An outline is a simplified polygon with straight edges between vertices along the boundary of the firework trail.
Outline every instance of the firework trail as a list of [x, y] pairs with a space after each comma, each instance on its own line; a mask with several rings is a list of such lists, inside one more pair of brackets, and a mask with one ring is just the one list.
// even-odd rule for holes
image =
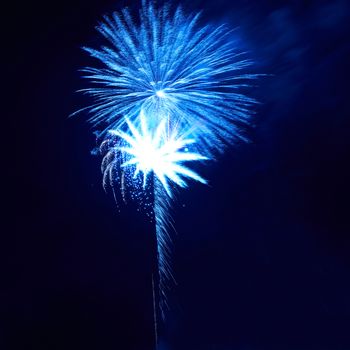
[[248, 86], [251, 79], [255, 79], [257, 75], [243, 73], [251, 64], [230, 40], [231, 32], [226, 26], [198, 25], [200, 14], [185, 14], [180, 6], [173, 10], [167, 5], [158, 7], [143, 0], [138, 19], [133, 19], [127, 8], [104, 19], [97, 28], [107, 42], [98, 49], [84, 48], [90, 55], [100, 61], [101, 67], [84, 69], [85, 75], [93, 85], [83, 91], [92, 96], [94, 103], [84, 109], [91, 114], [90, 122], [101, 131], [102, 142], [101, 149], [105, 155], [102, 162], [103, 185], [119, 186], [124, 200], [128, 197], [149, 206], [152, 202], [156, 228], [160, 305], [163, 314], [166, 303], [166, 290], [168, 282], [172, 277], [169, 261], [169, 244], [171, 240], [168, 230], [173, 226], [169, 211], [175, 187], [187, 187], [189, 179], [206, 184], [205, 179], [189, 168], [194, 161], [201, 162], [212, 159], [229, 144], [238, 139], [245, 139], [241, 131], [248, 121], [253, 100], [240, 92], [240, 88]]

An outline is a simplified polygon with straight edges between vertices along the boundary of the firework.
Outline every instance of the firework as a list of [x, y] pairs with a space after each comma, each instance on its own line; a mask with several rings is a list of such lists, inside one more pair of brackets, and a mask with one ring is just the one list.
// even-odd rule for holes
[[90, 55], [100, 61], [100, 68], [84, 68], [85, 77], [90, 80], [91, 86], [83, 91], [93, 97], [93, 104], [85, 108], [91, 115], [89, 120], [101, 133], [104, 140], [101, 147], [105, 153], [102, 164], [104, 185], [119, 186], [124, 200], [128, 192], [133, 199], [140, 201], [143, 193], [149, 203], [148, 190], [153, 190], [152, 205], [156, 226], [157, 250], [159, 273], [160, 301], [162, 312], [166, 303], [165, 287], [172, 276], [169, 261], [170, 252], [169, 247], [170, 240], [169, 228], [173, 225], [169, 211], [175, 187], [187, 187], [189, 180], [207, 183], [192, 167], [196, 163], [211, 160], [235, 139], [245, 139], [241, 128], [249, 121], [251, 105], [255, 102], [240, 91], [258, 76], [245, 73], [245, 69], [251, 65], [251, 61], [245, 58], [245, 53], [238, 50], [232, 38], [232, 32], [225, 26], [199, 25], [200, 13], [186, 15], [180, 6], [173, 10], [168, 6], [157, 7], [144, 0], [136, 20], [127, 9], [105, 18], [97, 28], [107, 43], [98, 49], [84, 48]]

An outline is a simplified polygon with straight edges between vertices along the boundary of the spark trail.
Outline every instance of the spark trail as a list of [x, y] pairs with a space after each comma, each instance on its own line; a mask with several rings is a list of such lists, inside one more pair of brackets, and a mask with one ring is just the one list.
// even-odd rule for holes
[[100, 130], [104, 139], [101, 148], [105, 154], [102, 162], [103, 180], [104, 185], [119, 186], [124, 201], [129, 193], [130, 198], [150, 204], [149, 190], [153, 190], [153, 210], [156, 227], [160, 304], [163, 316], [166, 302], [166, 286], [172, 276], [169, 261], [171, 240], [169, 230], [173, 226], [169, 212], [175, 187], [186, 188], [189, 180], [207, 183], [192, 167], [196, 163], [213, 159], [228, 145], [239, 139], [246, 139], [241, 131], [249, 121], [251, 106], [256, 102], [240, 91], [258, 76], [244, 72], [253, 63], [245, 58], [246, 54], [238, 50], [232, 38], [232, 31], [225, 26], [199, 25], [200, 13], [185, 14], [180, 6], [174, 9], [166, 5], [158, 7], [144, 0], [138, 13], [140, 17], [135, 20], [127, 8], [104, 19], [97, 28], [107, 43], [98, 49], [84, 48], [88, 53], [100, 62], [100, 66], [82, 69], [92, 85], [83, 91], [93, 97], [93, 104], [83, 109], [91, 114], [89, 121]]

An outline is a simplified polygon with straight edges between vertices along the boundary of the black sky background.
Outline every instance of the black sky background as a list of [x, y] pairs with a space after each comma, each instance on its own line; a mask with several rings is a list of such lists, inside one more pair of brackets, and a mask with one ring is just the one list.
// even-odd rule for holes
[[[230, 148], [218, 161], [198, 170], [211, 181], [209, 187], [193, 184], [190, 190], [180, 192], [173, 211], [177, 233], [174, 238], [173, 266], [178, 285], [170, 292], [171, 309], [163, 328], [161, 350], [350, 350], [350, 292], [349, 157], [350, 153], [349, 62], [349, 3], [345, 0], [323, 1], [261, 1], [195, 0], [182, 3], [187, 10], [204, 10], [202, 22], [227, 23], [237, 29], [241, 45], [256, 62], [254, 72], [272, 74], [260, 79], [256, 87], [250, 88], [250, 94], [260, 101], [248, 132], [251, 142]], [[68, 115], [90, 102], [88, 98], [73, 92], [86, 86], [77, 69], [93, 63], [79, 47], [86, 45], [99, 45], [100, 38], [93, 28], [103, 15], [126, 6], [137, 8], [139, 2], [110, 0], [73, 1], [63, 0], [59, 2], [36, 2], [16, 3], [13, 11], [4, 12], [7, 44], [3, 44], [11, 63], [3, 70], [11, 79], [7, 87], [11, 109], [4, 116], [16, 122], [15, 139], [5, 148], [4, 153], [16, 152], [10, 164], [12, 178], [8, 185], [15, 200], [15, 213], [10, 216], [11, 225], [2, 232], [5, 262], [2, 266], [0, 349], [65, 349], [104, 349], [143, 350], [154, 349], [151, 278], [154, 261], [154, 233], [152, 224], [131, 205], [117, 209], [111, 194], [106, 194], [101, 186], [100, 158], [89, 153], [97, 144], [84, 115], [68, 119]]]

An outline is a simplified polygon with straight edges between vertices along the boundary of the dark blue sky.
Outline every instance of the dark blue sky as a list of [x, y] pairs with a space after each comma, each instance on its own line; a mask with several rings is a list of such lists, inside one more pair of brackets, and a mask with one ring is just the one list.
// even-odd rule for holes
[[[195, 0], [182, 3], [187, 10], [204, 10], [203, 22], [227, 23], [236, 28], [242, 46], [256, 62], [254, 72], [271, 74], [261, 79], [249, 92], [261, 102], [248, 132], [251, 142], [233, 147], [215, 163], [199, 171], [210, 180], [210, 187], [194, 184], [189, 191], [182, 191], [173, 212], [177, 233], [174, 238], [174, 271], [178, 284], [170, 293], [171, 309], [161, 333], [166, 350], [350, 350], [350, 290], [349, 157], [350, 153], [349, 62], [350, 53], [349, 4], [346, 0], [323, 1]], [[3, 69], [11, 78], [8, 88], [11, 107], [6, 116], [16, 122], [16, 139], [3, 151], [13, 153], [12, 148], [16, 144], [16, 154], [10, 166], [14, 174], [9, 185], [16, 200], [16, 211], [10, 218], [13, 224], [3, 232], [6, 262], [2, 267], [0, 341], [1, 349], [70, 350], [110, 349], [153, 350], [151, 273], [154, 265], [154, 234], [152, 224], [132, 206], [122, 207], [119, 213], [110, 194], [105, 194], [101, 185], [100, 158], [89, 154], [95, 146], [94, 136], [83, 115], [68, 119], [70, 113], [90, 103], [87, 98], [73, 92], [85, 86], [78, 69], [92, 62], [79, 46], [100, 43], [94, 27], [100, 17], [126, 5], [137, 8], [138, 2], [105, 0], [77, 1], [62, 0], [56, 3], [26, 3], [14, 9], [15, 20], [6, 24], [9, 43], [6, 47], [11, 64]]]

